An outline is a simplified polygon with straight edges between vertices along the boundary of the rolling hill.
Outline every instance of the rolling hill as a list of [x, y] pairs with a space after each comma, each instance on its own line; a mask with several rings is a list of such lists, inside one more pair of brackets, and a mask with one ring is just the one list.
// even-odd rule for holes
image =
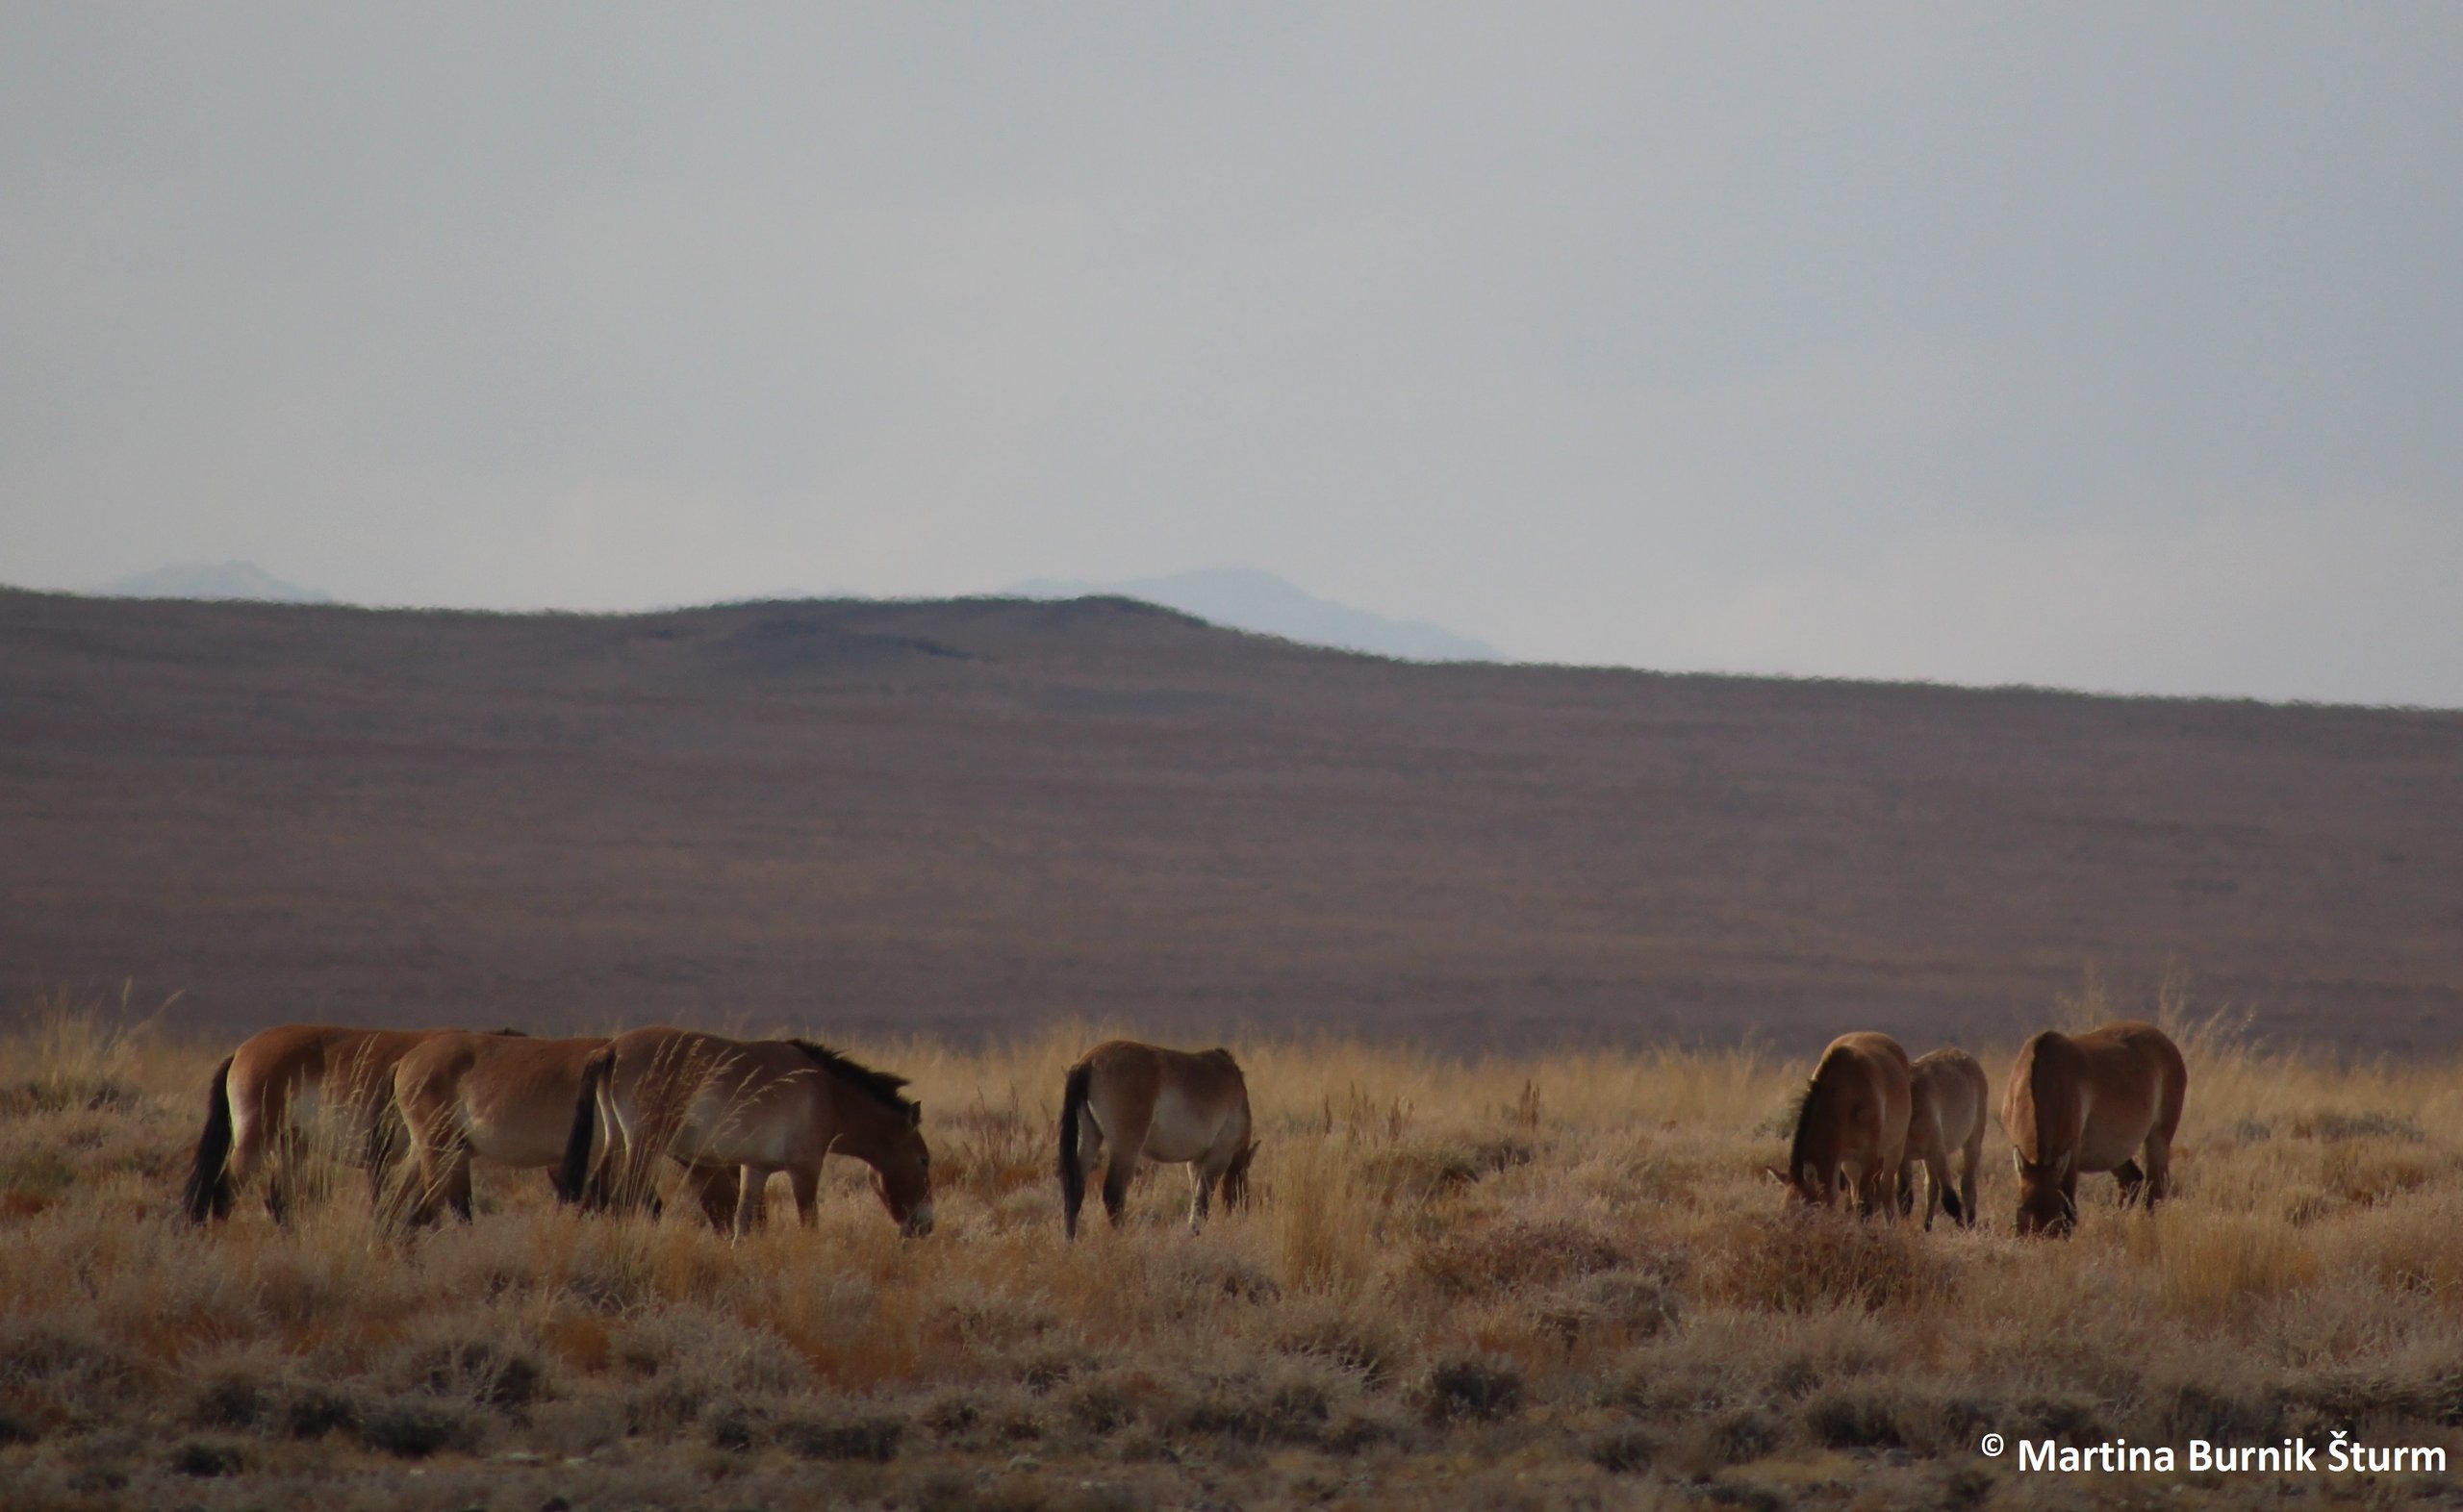
[[2132, 991], [2177, 967], [2206, 1001], [2246, 1005], [2263, 1029], [2320, 1043], [2393, 1050], [2463, 1039], [2463, 715], [1378, 660], [1242, 635], [1127, 599], [764, 603], [631, 617], [525, 616], [86, 598], [0, 591], [0, 1001], [120, 990], [216, 1033], [297, 1018], [591, 1027], [659, 1021], [994, 1035], [1078, 1015], [1211, 1044], [1246, 1026], [1330, 1027], [1453, 1044], [1752, 1036], [1797, 1054], [1846, 1026], [1883, 1027], [1923, 1045], [2015, 1035], [2093, 967]]

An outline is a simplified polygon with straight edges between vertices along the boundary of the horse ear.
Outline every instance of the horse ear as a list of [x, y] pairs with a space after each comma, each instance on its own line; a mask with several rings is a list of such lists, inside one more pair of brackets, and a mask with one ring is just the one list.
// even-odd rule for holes
[[909, 1103], [909, 1120], [910, 1125], [920, 1128], [923, 1116], [923, 1111], [920, 1101]]
[[2025, 1162], [2023, 1156], [2015, 1147], [2012, 1151], [2012, 1156], [2014, 1172], [2023, 1175], [2025, 1171]]

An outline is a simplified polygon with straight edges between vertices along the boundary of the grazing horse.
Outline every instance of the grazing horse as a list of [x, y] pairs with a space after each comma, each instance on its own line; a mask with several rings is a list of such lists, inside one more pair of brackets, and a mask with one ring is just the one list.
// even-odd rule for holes
[[[921, 1131], [921, 1107], [901, 1093], [906, 1079], [868, 1068], [829, 1048], [802, 1040], [741, 1041], [666, 1026], [623, 1033], [586, 1059], [569, 1122], [562, 1188], [568, 1198], [638, 1206], [647, 1201], [656, 1159], [666, 1154], [693, 1168], [705, 1182], [711, 1168], [741, 1168], [732, 1227], [740, 1235], [758, 1224], [767, 1179], [779, 1170], [788, 1172], [802, 1222], [816, 1222], [819, 1178], [826, 1155], [849, 1154], [875, 1168], [876, 1193], [905, 1235], [929, 1234], [933, 1222], [928, 1151]], [[590, 1191], [592, 1153], [603, 1128], [609, 1172], [604, 1198]]]
[[[1928, 1175], [1923, 1227], [1931, 1229], [1936, 1209], [1944, 1209], [1955, 1223], [1970, 1227], [1977, 1220], [1977, 1177], [1990, 1101], [1989, 1080], [1979, 1063], [1964, 1049], [1945, 1047], [1917, 1058], [1912, 1066], [1909, 1133], [1897, 1185], [1901, 1216], [1913, 1213], [1915, 1177], [1919, 1164]], [[1950, 1156], [1955, 1149], [1961, 1157], [1957, 1188], [1950, 1183]]]
[[[416, 1162], [418, 1185], [407, 1214], [413, 1223], [433, 1222], [442, 1204], [467, 1222], [471, 1217], [470, 1164], [474, 1156], [519, 1168], [547, 1169], [560, 1197], [568, 1196], [562, 1174], [585, 1062], [610, 1042], [604, 1036], [545, 1041], [456, 1032], [434, 1035], [403, 1055], [393, 1072], [393, 1095]], [[729, 1227], [738, 1199], [734, 1167], [694, 1172], [701, 1207], [715, 1228]]]
[[1190, 1165], [1193, 1190], [1189, 1227], [1196, 1233], [1207, 1216], [1210, 1193], [1219, 1180], [1227, 1211], [1245, 1200], [1249, 1167], [1257, 1149], [1244, 1076], [1228, 1049], [1183, 1052], [1128, 1041], [1109, 1041], [1091, 1049], [1067, 1072], [1058, 1130], [1058, 1173], [1063, 1197], [1065, 1232], [1074, 1240], [1085, 1193], [1086, 1173], [1106, 1139], [1112, 1147], [1103, 1190], [1104, 1206], [1114, 1226], [1123, 1219], [1129, 1186], [1140, 1157], [1159, 1163]]
[[[2081, 1173], [2115, 1172], [2124, 1207], [2143, 1197], [2149, 1209], [2171, 1194], [2171, 1148], [2184, 1107], [2189, 1074], [2175, 1043], [2151, 1023], [2120, 1021], [2073, 1037], [2047, 1029], [2022, 1045], [2007, 1079], [2002, 1114], [2020, 1185], [2017, 1228], [2020, 1234], [2069, 1234], [2077, 1220], [2076, 1184]], [[2144, 1151], [2145, 1168], [2133, 1157]]]
[[218, 1066], [214, 1075], [206, 1118], [183, 1197], [188, 1217], [198, 1222], [230, 1215], [236, 1183], [267, 1165], [267, 1207], [278, 1222], [286, 1220], [311, 1118], [320, 1107], [341, 1136], [346, 1157], [369, 1171], [372, 1193], [381, 1194], [385, 1173], [400, 1147], [401, 1126], [393, 1110], [392, 1071], [402, 1057], [429, 1038], [459, 1031], [437, 1029], [409, 1031], [289, 1024], [262, 1031], [245, 1041]]
[[1798, 1112], [1786, 1172], [1769, 1172], [1790, 1188], [1790, 1201], [1834, 1206], [1842, 1184], [1854, 1191], [1862, 1217], [1884, 1211], [1895, 1218], [1896, 1189], [1908, 1137], [1912, 1069], [1904, 1049], [1890, 1036], [1869, 1031], [1841, 1035], [1828, 1046], [1806, 1088]]

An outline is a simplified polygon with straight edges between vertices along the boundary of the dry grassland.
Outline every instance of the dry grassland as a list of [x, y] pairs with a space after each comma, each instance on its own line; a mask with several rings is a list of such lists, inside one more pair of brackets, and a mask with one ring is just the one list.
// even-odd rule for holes
[[[211, 1233], [176, 1221], [174, 1200], [217, 1051], [51, 1005], [25, 1015], [0, 1059], [0, 1504], [30, 1507], [913, 1507], [917, 1508], [1900, 1506], [2407, 1504], [2455, 1496], [2463, 1475], [2051, 1475], [1978, 1453], [1982, 1433], [2083, 1443], [2275, 1445], [2287, 1436], [2463, 1448], [2463, 1080], [2452, 1064], [2328, 1064], [2252, 1048], [2210, 1022], [2182, 1032], [2193, 1073], [2173, 1205], [2151, 1217], [2120, 1213], [2099, 1177], [2072, 1243], [2014, 1240], [2006, 1143], [1989, 1143], [1982, 1232], [1892, 1230], [1817, 1215], [1786, 1220], [1760, 1168], [1782, 1154], [1781, 1112], [1817, 1049], [1629, 1050], [1450, 1061], [1391, 1045], [1287, 1040], [1241, 1045], [1264, 1136], [1257, 1204], [1190, 1237], [1177, 1170], [1142, 1179], [1128, 1228], [1063, 1244], [1050, 1162], [1060, 1073], [1088, 1032], [965, 1052], [928, 1043], [852, 1047], [915, 1078], [936, 1156], [938, 1232], [902, 1243], [851, 1169], [835, 1162], [817, 1232], [783, 1223], [738, 1245], [687, 1222], [586, 1219], [553, 1207], [543, 1176], [496, 1172], [473, 1224], [405, 1239], [375, 1231], [356, 1177], [340, 1174], [288, 1232], [253, 1204]], [[2010, 1048], [1976, 1046], [1997, 1080]]]

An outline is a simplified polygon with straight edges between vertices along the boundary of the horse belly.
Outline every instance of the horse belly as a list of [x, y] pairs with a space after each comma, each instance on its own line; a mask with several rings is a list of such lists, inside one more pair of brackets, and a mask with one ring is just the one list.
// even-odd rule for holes
[[2110, 1172], [2133, 1160], [2146, 1138], [2150, 1122], [2142, 1110], [2120, 1110], [2108, 1104], [2093, 1110], [2082, 1125], [2076, 1169], [2082, 1173]]
[[1177, 1089], [1166, 1088], [1157, 1098], [1156, 1108], [1143, 1148], [1145, 1158], [1162, 1163], [1185, 1163], [1201, 1159], [1211, 1150], [1220, 1130], [1220, 1121]]
[[692, 1164], [752, 1166], [780, 1170], [792, 1164], [787, 1147], [788, 1131], [766, 1105], [748, 1106], [741, 1097], [713, 1096], [698, 1099], [673, 1143], [673, 1153]]
[[491, 1118], [473, 1115], [468, 1121], [467, 1138], [473, 1155], [516, 1167], [545, 1167], [561, 1162], [570, 1133], [570, 1118], [552, 1121], [516, 1116]]

